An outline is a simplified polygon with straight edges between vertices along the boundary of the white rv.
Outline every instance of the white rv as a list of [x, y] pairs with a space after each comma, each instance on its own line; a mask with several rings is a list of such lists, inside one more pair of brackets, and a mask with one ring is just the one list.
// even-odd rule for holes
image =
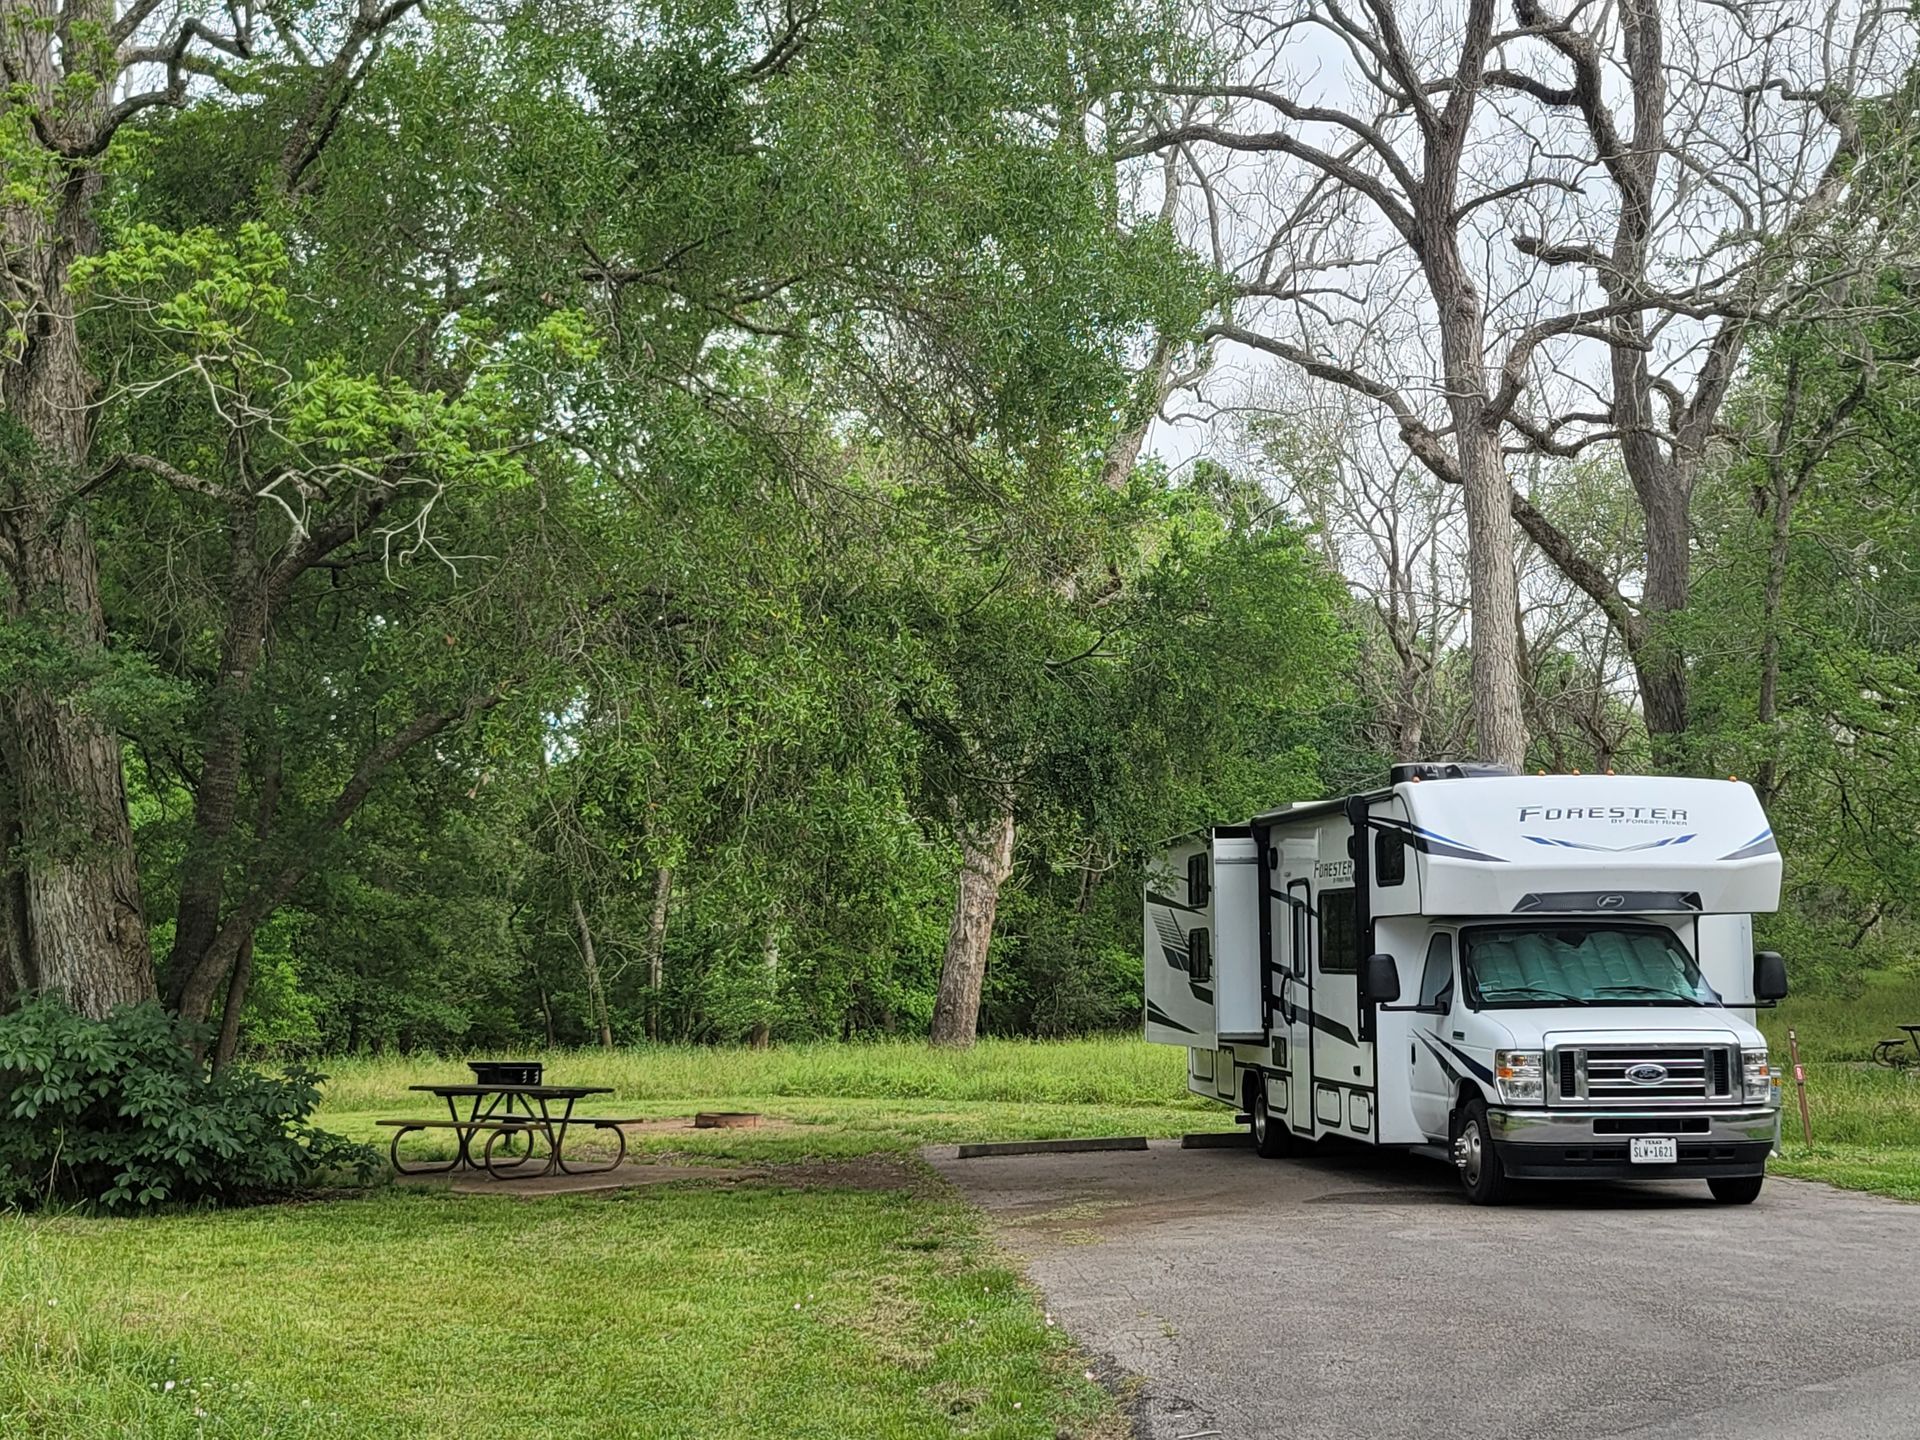
[[1410, 1149], [1452, 1162], [1475, 1202], [1499, 1201], [1513, 1178], [1703, 1178], [1720, 1201], [1746, 1204], [1759, 1194], [1776, 1130], [1779, 1096], [1752, 1009], [1785, 995], [1781, 957], [1752, 951], [1751, 915], [1778, 906], [1780, 854], [1752, 789], [1737, 781], [1572, 775], [1522, 777], [1487, 765], [1396, 765], [1387, 789], [1342, 800], [1292, 806], [1175, 841], [1149, 867], [1145, 894], [1146, 1038], [1188, 1048], [1190, 1089], [1243, 1109], [1260, 1153], [1274, 1158], [1327, 1137]]

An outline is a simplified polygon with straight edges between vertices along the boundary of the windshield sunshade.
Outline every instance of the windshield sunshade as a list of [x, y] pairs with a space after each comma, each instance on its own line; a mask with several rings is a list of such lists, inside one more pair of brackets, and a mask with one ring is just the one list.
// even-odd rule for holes
[[1469, 931], [1465, 941], [1468, 979], [1482, 1002], [1490, 1006], [1560, 1004], [1704, 1004], [1718, 999], [1674, 934], [1657, 927], [1575, 924], [1554, 926], [1500, 926]]

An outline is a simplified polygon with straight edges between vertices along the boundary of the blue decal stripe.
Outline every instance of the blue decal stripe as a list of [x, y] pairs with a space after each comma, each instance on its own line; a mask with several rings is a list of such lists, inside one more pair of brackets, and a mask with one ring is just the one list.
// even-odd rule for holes
[[1565, 848], [1591, 852], [1623, 854], [1640, 852], [1684, 844], [1698, 838], [1695, 832], [1623, 846], [1609, 846], [1554, 837], [1547, 837], [1528, 834], [1521, 837], [1539, 845], [1556, 848]]
[[1741, 847], [1718, 858], [1724, 860], [1745, 859], [1778, 852], [1778, 847], [1772, 830], [1765, 830]]
[[1446, 1040], [1437, 1041], [1450, 1052], [1477, 1077], [1489, 1085], [1493, 1084], [1494, 1078], [1492, 1071]]
[[1448, 857], [1506, 864], [1505, 858], [1475, 849], [1449, 837], [1417, 825], [1409, 825], [1410, 831], [1424, 843], [1419, 847], [1429, 853]]
[[1416, 1032], [1420, 1039], [1424, 1041], [1450, 1081], [1457, 1084], [1464, 1078], [1461, 1071], [1454, 1065], [1448, 1055], [1440, 1047], [1436, 1039], [1427, 1032]]

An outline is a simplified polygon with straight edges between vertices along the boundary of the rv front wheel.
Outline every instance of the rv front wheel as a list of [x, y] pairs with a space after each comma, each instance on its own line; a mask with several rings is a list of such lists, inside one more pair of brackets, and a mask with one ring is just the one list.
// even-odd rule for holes
[[1503, 1203], [1510, 1186], [1502, 1163], [1492, 1144], [1486, 1106], [1482, 1099], [1474, 1097], [1455, 1115], [1453, 1158], [1465, 1192], [1473, 1203], [1489, 1205]]
[[1287, 1123], [1271, 1114], [1264, 1081], [1257, 1081], [1251, 1086], [1252, 1096], [1249, 1106], [1252, 1136], [1258, 1154], [1266, 1158], [1283, 1158], [1289, 1151], [1290, 1134]]
[[1764, 1175], [1724, 1177], [1711, 1178], [1708, 1182], [1714, 1201], [1725, 1204], [1750, 1204], [1757, 1198], [1762, 1190]]

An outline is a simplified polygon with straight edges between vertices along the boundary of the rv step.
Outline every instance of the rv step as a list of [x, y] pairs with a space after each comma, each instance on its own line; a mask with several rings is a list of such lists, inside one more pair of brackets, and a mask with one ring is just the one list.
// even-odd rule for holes
[[1061, 1152], [1128, 1151], [1148, 1149], [1148, 1142], [1145, 1136], [1127, 1137], [1046, 1139], [1026, 1141], [972, 1143], [959, 1145], [958, 1158], [976, 1158]]
[[1235, 1115], [1234, 1120], [1235, 1124], [1245, 1126], [1250, 1125], [1252, 1121], [1252, 1117], [1250, 1113], [1241, 1113]]

